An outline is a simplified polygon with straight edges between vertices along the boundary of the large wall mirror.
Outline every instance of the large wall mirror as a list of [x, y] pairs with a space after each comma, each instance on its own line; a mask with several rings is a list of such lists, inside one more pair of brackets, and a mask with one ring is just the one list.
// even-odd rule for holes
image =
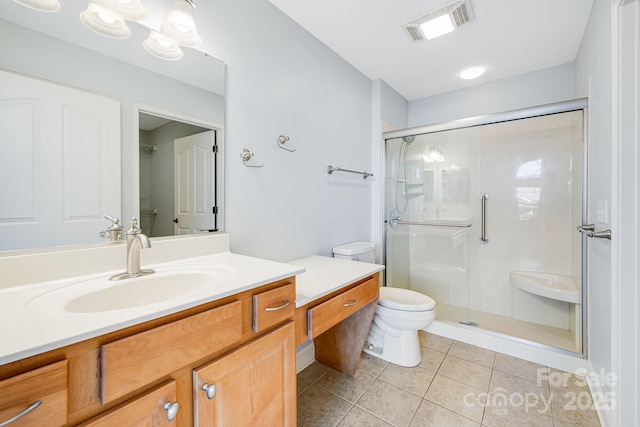
[[[90, 205], [96, 193], [94, 206], [101, 206], [104, 188], [90, 188], [92, 180], [67, 180], [60, 190], [48, 191], [48, 199], [34, 202], [34, 213], [45, 211], [53, 199], [65, 199], [61, 204], [66, 210], [69, 205], [82, 214], [66, 222], [85, 223], [85, 230], [78, 235], [65, 231], [64, 227], [44, 227], [42, 233], [48, 233], [50, 228], [62, 228], [45, 239], [23, 238], [41, 233], [21, 230], [19, 221], [9, 215], [0, 219], [0, 251], [106, 242], [97, 235], [110, 225], [102, 216], [108, 214], [120, 218], [125, 227], [131, 217], [139, 218], [145, 232], [153, 236], [162, 236], [224, 229], [222, 148], [224, 125], [224, 63], [199, 50], [184, 48], [184, 57], [179, 61], [164, 61], [147, 54], [141, 43], [149, 34], [149, 28], [142, 24], [127, 22], [133, 34], [125, 40], [112, 40], [93, 33], [80, 22], [79, 15], [87, 6], [86, 0], [66, 0], [58, 13], [44, 13], [30, 10], [12, 1], [0, 2], [0, 70], [69, 88], [115, 101], [119, 108], [119, 133], [108, 147], [111, 153], [117, 153], [118, 178], [101, 184], [110, 190], [115, 187], [119, 196], [116, 212], [85, 208]], [[206, 189], [208, 198], [200, 197], [206, 204], [206, 220], [190, 228], [177, 216], [174, 177], [179, 175], [175, 169], [174, 147], [181, 139], [198, 134], [208, 137], [216, 146], [210, 157], [217, 156], [217, 167], [202, 166], [213, 176]], [[34, 150], [20, 152], [26, 160], [32, 155], [34, 164], [45, 165], [50, 158], [42, 158], [48, 135], [34, 133]], [[72, 144], [63, 144], [66, 151], [72, 150], [79, 166], [75, 170], [90, 169], [79, 156], [85, 146], [79, 140]], [[0, 212], [14, 212], [6, 207], [18, 205], [11, 190], [2, 193]], [[83, 190], [87, 201], [77, 198], [69, 203], [68, 189], [70, 185]], [[16, 154], [7, 148], [13, 144], [0, 143], [0, 157], [7, 159]], [[14, 96], [0, 92], [0, 108], [7, 107]], [[165, 11], [150, 11], [158, 2], [145, 2], [149, 13], [161, 14]], [[24, 188], [33, 188], [35, 193], [40, 182], [35, 178]], [[170, 158], [171, 168], [158, 168], [156, 163], [168, 164]], [[10, 132], [0, 130], [3, 138], [13, 137]], [[30, 221], [37, 224], [39, 217], [35, 213]], [[77, 107], [77, 116], [83, 116], [82, 107]], [[8, 118], [0, 122], [7, 130]]]

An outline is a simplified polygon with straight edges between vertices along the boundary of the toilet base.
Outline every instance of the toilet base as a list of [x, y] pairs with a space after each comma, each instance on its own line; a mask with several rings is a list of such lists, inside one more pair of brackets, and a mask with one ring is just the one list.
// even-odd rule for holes
[[392, 335], [388, 333], [384, 334], [383, 344], [382, 347], [377, 347], [367, 342], [362, 350], [366, 353], [400, 366], [409, 367], [413, 367], [419, 365], [422, 359], [419, 342], [418, 333], [416, 330], [401, 331], [397, 336]]

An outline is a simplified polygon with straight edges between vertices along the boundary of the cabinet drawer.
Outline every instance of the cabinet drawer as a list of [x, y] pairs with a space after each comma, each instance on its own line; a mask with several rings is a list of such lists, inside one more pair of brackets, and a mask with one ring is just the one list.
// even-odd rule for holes
[[359, 310], [369, 303], [377, 299], [379, 293], [378, 282], [374, 277], [365, 282], [314, 307], [307, 311], [307, 318], [308, 336], [311, 340], [321, 334]]
[[295, 311], [295, 285], [292, 283], [268, 291], [262, 292], [253, 296], [253, 333], [260, 332], [293, 316]]
[[62, 361], [40, 368], [0, 381], [0, 424], [24, 412], [30, 407], [41, 401], [33, 410], [11, 423], [11, 427], [42, 426], [64, 426], [67, 422], [68, 390], [68, 361]]
[[81, 427], [108, 427], [151, 426], [155, 427], [172, 426], [176, 425], [176, 414], [171, 413], [172, 419], [169, 415], [169, 410], [180, 410], [179, 406], [170, 406], [177, 403], [176, 398], [176, 381], [173, 380], [168, 383], [129, 401], [85, 423], [81, 424]]
[[171, 323], [101, 346], [101, 380], [102, 402], [107, 403], [127, 394], [178, 369], [240, 341], [242, 336], [242, 303], [237, 301]]

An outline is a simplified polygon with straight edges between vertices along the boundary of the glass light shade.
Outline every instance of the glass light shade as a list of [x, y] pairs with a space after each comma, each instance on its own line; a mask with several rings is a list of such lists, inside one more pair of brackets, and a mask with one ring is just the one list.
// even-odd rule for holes
[[58, 0], [13, 0], [17, 3], [28, 8], [39, 11], [46, 12], [57, 12], [60, 8], [60, 4]]
[[165, 35], [153, 30], [152, 29], [149, 36], [143, 43], [143, 47], [151, 54], [163, 60], [174, 61], [180, 60], [183, 56], [183, 52], [179, 45], [176, 41]]
[[102, 8], [93, 2], [90, 2], [87, 9], [80, 16], [82, 23], [88, 28], [97, 33], [106, 37], [117, 39], [123, 39], [129, 37], [131, 33], [131, 31], [121, 16]]
[[147, 14], [145, 9], [142, 5], [140, 0], [93, 0], [94, 3], [106, 10], [109, 10], [114, 12], [124, 19], [135, 21], [140, 21], [146, 18]]
[[180, 44], [184, 46], [194, 47], [201, 43], [201, 39], [197, 32], [195, 22], [192, 15], [193, 9], [190, 3], [184, 0], [174, 0], [172, 8], [167, 15], [165, 22], [161, 26], [161, 31], [178, 42]]

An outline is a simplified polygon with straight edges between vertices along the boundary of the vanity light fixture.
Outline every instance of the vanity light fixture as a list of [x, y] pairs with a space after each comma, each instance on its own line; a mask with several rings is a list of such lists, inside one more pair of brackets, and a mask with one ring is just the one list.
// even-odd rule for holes
[[194, 47], [201, 43], [201, 38], [197, 32], [196, 25], [193, 16], [193, 9], [196, 7], [192, 0], [173, 0], [173, 4], [172, 8], [167, 15], [165, 22], [161, 26], [161, 32], [177, 41], [182, 46]]
[[140, 0], [91, 0], [96, 4], [100, 6], [105, 10], [109, 10], [126, 20], [135, 21], [140, 21], [146, 18], [147, 14]]
[[151, 30], [148, 38], [142, 43], [146, 51], [160, 59], [171, 61], [175, 61], [180, 60], [183, 56], [183, 52], [179, 45], [176, 41], [160, 32], [153, 30]]
[[13, 0], [17, 3], [28, 8], [39, 11], [44, 12], [57, 12], [60, 8], [60, 4], [58, 0]]
[[423, 156], [423, 161], [427, 163], [440, 162], [444, 162], [445, 158], [443, 154], [440, 150], [435, 147], [431, 147], [428, 154], [424, 155]]
[[466, 80], [470, 80], [475, 79], [479, 77], [484, 74], [485, 70], [485, 68], [481, 66], [474, 66], [464, 70], [459, 73], [459, 77]]
[[80, 18], [84, 25], [91, 30], [105, 37], [117, 39], [123, 39], [127, 38], [131, 35], [131, 31], [123, 18], [116, 13], [102, 7], [92, 1], [90, 1], [87, 10], [81, 13]]
[[431, 12], [404, 24], [403, 27], [407, 32], [413, 41], [430, 40], [451, 32], [461, 25], [473, 19], [473, 13], [471, 7], [470, 0], [460, 0]]

